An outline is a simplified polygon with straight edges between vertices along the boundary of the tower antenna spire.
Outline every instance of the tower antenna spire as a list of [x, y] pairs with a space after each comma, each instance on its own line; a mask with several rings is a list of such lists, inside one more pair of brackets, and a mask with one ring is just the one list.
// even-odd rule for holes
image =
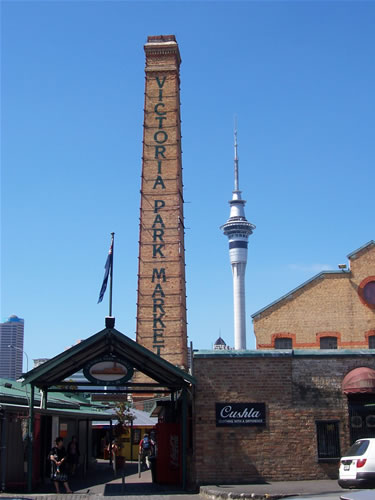
[[235, 115], [234, 120], [234, 191], [239, 191], [239, 175], [238, 162], [239, 164], [238, 157], [238, 153], [237, 132], [237, 118]]
[[235, 350], [241, 350], [246, 349], [246, 324], [245, 301], [245, 274], [247, 259], [248, 239], [255, 229], [255, 225], [247, 221], [245, 214], [244, 208], [246, 201], [241, 198], [241, 191], [239, 190], [238, 167], [237, 121], [235, 116], [234, 133], [234, 190], [232, 193], [232, 198], [229, 202], [230, 208], [230, 216], [226, 223], [221, 226], [221, 229], [228, 238], [229, 242], [229, 253], [232, 270], [233, 278], [234, 318], [234, 346]]

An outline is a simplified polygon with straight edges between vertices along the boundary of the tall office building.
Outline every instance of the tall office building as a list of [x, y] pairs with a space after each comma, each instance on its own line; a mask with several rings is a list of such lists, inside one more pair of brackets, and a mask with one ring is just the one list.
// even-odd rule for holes
[[138, 343], [183, 369], [187, 369], [187, 341], [184, 230], [181, 142], [179, 70], [181, 60], [178, 45], [174, 35], [165, 36], [149, 36], [145, 45], [146, 67], [142, 172], [140, 221], [138, 286], [136, 339]]
[[234, 142], [234, 188], [232, 198], [229, 202], [230, 206], [230, 216], [227, 222], [221, 228], [229, 241], [229, 249], [230, 261], [232, 269], [233, 279], [234, 313], [234, 350], [241, 350], [246, 349], [246, 330], [245, 295], [245, 273], [247, 261], [247, 256], [248, 238], [252, 233], [255, 228], [255, 226], [247, 221], [244, 210], [244, 206], [246, 201], [241, 198], [241, 192], [239, 189], [239, 168], [237, 140], [237, 132], [235, 129]]
[[17, 380], [21, 375], [23, 371], [23, 354], [24, 332], [24, 320], [12, 314], [5, 323], [0, 323], [0, 378], [5, 378], [13, 380]]

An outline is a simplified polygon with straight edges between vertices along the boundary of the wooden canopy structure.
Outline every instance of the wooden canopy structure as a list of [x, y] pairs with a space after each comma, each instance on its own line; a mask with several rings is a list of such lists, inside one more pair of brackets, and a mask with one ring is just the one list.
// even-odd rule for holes
[[[148, 350], [114, 328], [114, 318], [106, 317], [106, 328], [61, 353], [23, 375], [25, 384], [31, 384], [31, 393], [29, 413], [29, 441], [28, 466], [28, 490], [32, 490], [32, 454], [34, 410], [34, 387], [38, 387], [42, 395], [41, 408], [47, 408], [48, 392], [62, 392], [127, 393], [178, 394], [182, 401], [182, 487], [186, 487], [187, 405], [187, 392], [195, 383], [194, 377]], [[119, 386], [114, 385], [109, 382], [107, 388], [99, 387], [107, 384], [101, 382], [89, 381], [82, 383], [85, 388], [72, 387], [72, 382], [68, 380], [73, 374], [105, 359], [112, 359], [118, 361], [128, 367], [132, 371], [139, 371], [150, 379], [149, 383], [134, 383], [130, 380]]]

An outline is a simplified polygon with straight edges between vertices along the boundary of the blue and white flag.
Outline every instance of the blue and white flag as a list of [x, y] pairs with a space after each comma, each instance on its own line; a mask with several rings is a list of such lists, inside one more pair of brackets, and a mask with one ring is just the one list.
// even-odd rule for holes
[[100, 292], [98, 302], [96, 303], [100, 303], [103, 299], [107, 286], [108, 279], [113, 263], [113, 237], [112, 235], [111, 243], [107, 259], [105, 265], [105, 271], [103, 281]]

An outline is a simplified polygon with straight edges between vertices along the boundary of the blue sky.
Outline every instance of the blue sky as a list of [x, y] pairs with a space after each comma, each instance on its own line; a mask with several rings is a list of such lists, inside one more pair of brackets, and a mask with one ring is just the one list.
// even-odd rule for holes
[[1, 319], [15, 314], [25, 319], [25, 350], [30, 358], [52, 357], [66, 347], [102, 329], [108, 310], [108, 294], [101, 304], [97, 304], [111, 232], [115, 231], [114, 312], [117, 328], [134, 339], [135, 330], [144, 83], [144, 45], [148, 35], [176, 34], [182, 58], [181, 80], [183, 168], [185, 204], [188, 335], [195, 348], [210, 348], [219, 334], [233, 346], [232, 280], [227, 241], [218, 227], [227, 220], [233, 183], [233, 116], [237, 114], [241, 188], [248, 220], [258, 226], [250, 239], [246, 278], [247, 348], [255, 348], [250, 315], [324, 269], [337, 269], [337, 264], [346, 263], [346, 255], [374, 237], [375, 30], [375, 3], [358, 1], [240, 2], [2, 1], [1, 6], [1, 218]]

